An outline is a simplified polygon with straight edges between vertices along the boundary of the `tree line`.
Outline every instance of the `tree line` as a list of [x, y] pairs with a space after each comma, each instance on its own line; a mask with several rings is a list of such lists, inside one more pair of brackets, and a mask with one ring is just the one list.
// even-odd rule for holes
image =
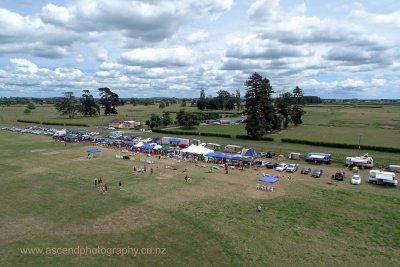
[[202, 110], [211, 109], [225, 109], [230, 110], [235, 109], [235, 108], [239, 110], [241, 101], [240, 98], [240, 90], [236, 90], [236, 94], [232, 94], [225, 90], [220, 90], [217, 92], [217, 96], [215, 97], [210, 96], [206, 97], [204, 89], [201, 89], [200, 94], [199, 100], [197, 101], [197, 105], [198, 109]]
[[63, 98], [59, 101], [55, 103], [55, 107], [60, 114], [68, 116], [68, 118], [74, 118], [77, 113], [80, 113], [85, 116], [92, 116], [100, 114], [100, 105], [103, 107], [105, 115], [118, 114], [116, 106], [123, 104], [120, 100], [118, 94], [105, 87], [106, 88], [98, 88], [100, 98], [98, 104], [89, 90], [83, 90], [82, 96], [78, 99], [74, 96], [72, 92], [67, 92], [63, 93]]

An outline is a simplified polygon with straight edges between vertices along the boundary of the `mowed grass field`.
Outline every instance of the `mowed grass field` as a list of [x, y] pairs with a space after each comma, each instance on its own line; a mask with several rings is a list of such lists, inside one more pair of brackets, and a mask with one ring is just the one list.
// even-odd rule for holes
[[[370, 145], [394, 147], [400, 147], [400, 105], [330, 105], [309, 106], [305, 108], [306, 113], [303, 117], [304, 124], [296, 127], [292, 125], [286, 130], [273, 134], [269, 135], [279, 142], [281, 138], [294, 138], [298, 139], [344, 143], [357, 144], [361, 135], [361, 145]], [[74, 119], [67, 119], [59, 115], [52, 105], [40, 105], [28, 115], [23, 114], [24, 106], [20, 106], [0, 107], [0, 125], [7, 126], [16, 125], [17, 119], [47, 122], [82, 123], [94, 126], [108, 125], [109, 122], [115, 119], [135, 120], [144, 122], [150, 118], [150, 114], [154, 113], [161, 116], [163, 111], [177, 112], [182, 108], [178, 102], [161, 110], [157, 105], [146, 106], [140, 105], [134, 106], [127, 104], [118, 108], [119, 115], [107, 116], [103, 115], [94, 117], [88, 117], [78, 116]], [[246, 134], [245, 125], [202, 125], [200, 128], [200, 133], [222, 133], [234, 135], [241, 135]], [[184, 108], [187, 111], [198, 111], [196, 107], [188, 107]], [[191, 130], [198, 133], [198, 128]], [[174, 113], [171, 118], [175, 118]]]
[[[366, 183], [367, 173], [361, 173], [364, 183], [359, 186], [350, 186], [348, 176], [345, 182], [334, 182], [328, 177], [336, 171], [336, 167], [323, 166], [325, 174], [320, 180], [298, 174], [282, 177], [275, 187], [274, 193], [255, 190], [258, 179], [267, 170], [247, 169], [243, 172], [234, 169], [227, 175], [221, 168], [210, 174], [207, 168], [171, 159], [163, 159], [146, 167], [154, 169], [154, 173], [132, 173], [133, 166], [143, 167], [143, 163], [115, 159], [116, 151], [105, 149], [92, 160], [86, 159], [88, 145], [55, 143], [49, 137], [24, 135], [0, 130], [0, 266], [240, 266], [400, 266], [400, 198], [399, 189], [374, 186]], [[132, 248], [166, 248], [163, 255], [26, 255], [20, 253], [20, 248], [73, 248], [77, 247]], [[109, 193], [103, 193], [92, 185], [95, 178], [101, 178], [108, 185]], [[193, 179], [188, 183], [183, 182], [186, 174]], [[117, 183], [123, 181], [123, 190], [118, 190]], [[258, 205], [262, 205], [262, 213], [255, 212]], [[273, 175], [279, 174], [268, 170]]]

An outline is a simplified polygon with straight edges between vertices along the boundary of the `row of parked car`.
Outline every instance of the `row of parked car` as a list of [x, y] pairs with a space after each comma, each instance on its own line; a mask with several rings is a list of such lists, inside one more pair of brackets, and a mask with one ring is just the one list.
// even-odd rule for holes
[[[283, 172], [285, 171], [289, 173], [293, 173], [297, 171], [299, 167], [299, 164], [295, 163], [287, 164], [285, 163], [267, 162], [260, 160], [259, 161], [255, 161], [255, 166], [260, 167], [265, 167], [269, 169], [274, 169], [278, 171]], [[312, 172], [312, 176], [318, 178], [322, 176], [323, 170], [321, 169], [316, 169]], [[301, 174], [307, 174], [311, 173], [311, 168], [307, 167], [303, 167], [301, 170]]]
[[[255, 166], [260, 167], [265, 167], [269, 169], [275, 169], [276, 171], [283, 172], [285, 171], [289, 173], [293, 173], [297, 171], [299, 167], [299, 164], [292, 163], [292, 164], [281, 163], [271, 162], [265, 162], [260, 160], [255, 162]], [[319, 178], [323, 175], [323, 170], [319, 168], [315, 169], [312, 171], [310, 167], [305, 166], [301, 169], [300, 173], [306, 175], [311, 173], [311, 176], [315, 178]], [[343, 181], [345, 177], [345, 172], [341, 170], [338, 170], [332, 177], [332, 179], [340, 181]], [[354, 174], [350, 180], [351, 184], [357, 184], [357, 185], [361, 184], [361, 179], [360, 175], [356, 174]]]

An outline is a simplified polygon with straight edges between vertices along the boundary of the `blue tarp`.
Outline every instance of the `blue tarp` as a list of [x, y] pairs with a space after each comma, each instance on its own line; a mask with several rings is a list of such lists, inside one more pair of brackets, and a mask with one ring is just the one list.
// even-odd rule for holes
[[93, 153], [97, 153], [102, 151], [98, 149], [93, 148], [95, 149], [89, 149], [85, 152]]
[[240, 156], [234, 156], [236, 157], [232, 157], [231, 160], [240, 160], [243, 158]]
[[264, 182], [271, 183], [275, 183], [279, 181], [279, 179], [272, 176], [265, 176], [261, 178], [260, 177], [259, 181]]
[[144, 145], [140, 148], [145, 149], [153, 149], [154, 147], [155, 146], [148, 145]]
[[232, 156], [221, 153], [222, 154], [213, 153], [209, 153], [205, 155], [208, 157], [216, 158], [227, 159], [232, 159]]
[[256, 154], [255, 150], [250, 148], [250, 149], [247, 150], [244, 156], [247, 156], [254, 157]]

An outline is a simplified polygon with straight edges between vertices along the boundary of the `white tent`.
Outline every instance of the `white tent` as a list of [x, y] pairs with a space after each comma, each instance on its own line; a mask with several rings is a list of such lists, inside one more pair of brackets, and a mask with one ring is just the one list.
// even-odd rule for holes
[[205, 155], [209, 153], [213, 153], [215, 151], [210, 149], [209, 149], [202, 146], [201, 145], [197, 146], [193, 144], [188, 147], [188, 148], [181, 150], [181, 152], [194, 154], [201, 155]]
[[163, 146], [159, 145], [156, 144], [153, 149], [154, 150], [158, 150], [162, 148], [162, 147]]
[[139, 148], [143, 146], [144, 145], [143, 142], [140, 142], [134, 145], [135, 148]]

